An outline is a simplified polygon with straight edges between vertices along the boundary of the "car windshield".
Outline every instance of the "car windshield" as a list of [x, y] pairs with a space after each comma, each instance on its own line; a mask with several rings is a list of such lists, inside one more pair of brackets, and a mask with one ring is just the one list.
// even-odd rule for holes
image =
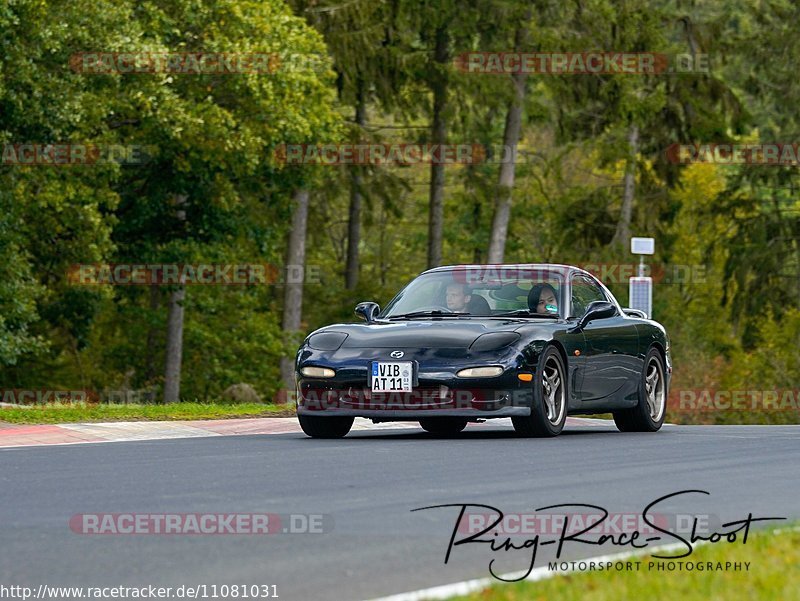
[[513, 267], [509, 266], [477, 266], [456, 268], [423, 274], [406, 286], [387, 306], [380, 316], [386, 319], [406, 319], [430, 317], [497, 316], [512, 316], [557, 318], [561, 305], [562, 279], [560, 273], [534, 266]]

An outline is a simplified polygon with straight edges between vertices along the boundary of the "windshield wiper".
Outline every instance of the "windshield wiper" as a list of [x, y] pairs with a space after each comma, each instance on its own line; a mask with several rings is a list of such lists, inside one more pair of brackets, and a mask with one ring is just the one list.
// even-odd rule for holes
[[530, 309], [521, 309], [492, 315], [494, 317], [511, 317], [516, 316], [533, 317], [550, 318], [554, 318], [558, 319], [560, 315], [553, 313], [549, 313], [543, 314], [531, 311]]
[[404, 314], [388, 316], [386, 319], [411, 319], [419, 317], [450, 317], [469, 316], [469, 313], [459, 313], [447, 312], [439, 310], [431, 310], [429, 311], [417, 311]]

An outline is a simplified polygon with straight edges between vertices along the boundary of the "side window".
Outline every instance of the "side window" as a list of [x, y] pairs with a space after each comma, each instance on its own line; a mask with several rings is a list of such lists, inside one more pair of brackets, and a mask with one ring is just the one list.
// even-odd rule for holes
[[596, 301], [607, 301], [607, 298], [599, 286], [587, 277], [581, 275], [577, 275], [572, 277], [571, 304], [570, 317], [582, 317], [590, 303]]

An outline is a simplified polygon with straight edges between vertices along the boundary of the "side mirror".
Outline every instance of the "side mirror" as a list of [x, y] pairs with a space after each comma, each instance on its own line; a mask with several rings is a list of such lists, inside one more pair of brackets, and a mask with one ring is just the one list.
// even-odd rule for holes
[[367, 323], [371, 323], [375, 321], [377, 316], [380, 311], [380, 308], [378, 304], [374, 302], [363, 302], [356, 305], [354, 313]]
[[579, 331], [585, 327], [590, 321], [612, 317], [616, 314], [616, 309], [614, 305], [607, 301], [595, 301], [590, 303], [585, 313], [576, 326], [572, 331]]

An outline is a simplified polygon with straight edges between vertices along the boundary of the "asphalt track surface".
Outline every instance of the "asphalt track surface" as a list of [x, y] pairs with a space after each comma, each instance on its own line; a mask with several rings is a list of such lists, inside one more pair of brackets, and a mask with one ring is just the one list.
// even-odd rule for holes
[[[562, 503], [586, 503], [601, 506], [613, 513], [640, 514], [649, 502], [673, 492], [697, 488], [711, 493], [682, 495], [656, 506], [663, 514], [707, 514], [723, 523], [753, 516], [800, 518], [800, 426], [666, 426], [657, 434], [623, 434], [610, 427], [570, 427], [554, 440], [518, 439], [507, 426], [469, 428], [457, 438], [436, 439], [420, 430], [382, 430], [353, 432], [344, 440], [313, 440], [298, 434], [181, 439], [0, 450], [0, 584], [36, 587], [40, 584], [87, 586], [195, 586], [227, 583], [276, 585], [280, 600], [365, 599], [486, 576], [491, 558], [498, 574], [528, 567], [529, 552], [492, 552], [485, 543], [455, 547], [447, 565], [443, 561], [459, 508], [410, 511], [419, 507], [442, 504], [481, 503], [509, 512], [532, 513], [535, 508]], [[323, 515], [327, 533], [279, 533], [271, 535], [77, 535], [68, 525], [73, 514], [100, 513], [262, 513]], [[627, 547], [566, 544], [562, 560], [626, 551]], [[552, 546], [541, 550], [537, 566], [552, 558]], [[771, 528], [782, 525], [778, 521], [759, 524]]]

